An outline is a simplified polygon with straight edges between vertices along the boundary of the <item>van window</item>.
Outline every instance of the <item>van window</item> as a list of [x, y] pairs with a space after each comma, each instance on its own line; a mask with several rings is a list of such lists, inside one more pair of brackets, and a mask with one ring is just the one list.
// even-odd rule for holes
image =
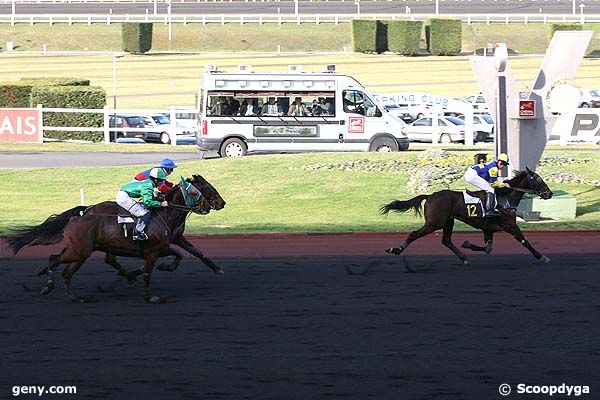
[[318, 116], [335, 116], [335, 92], [257, 92], [233, 91], [229, 92], [209, 91], [207, 101], [206, 115], [213, 116], [249, 117], [266, 116], [286, 116], [298, 118]]
[[381, 117], [382, 114], [378, 107], [374, 104], [372, 100], [362, 93], [363, 92], [352, 90], [344, 90], [343, 93], [343, 101], [344, 111], [348, 113], [358, 114], [363, 115], [369, 117]]

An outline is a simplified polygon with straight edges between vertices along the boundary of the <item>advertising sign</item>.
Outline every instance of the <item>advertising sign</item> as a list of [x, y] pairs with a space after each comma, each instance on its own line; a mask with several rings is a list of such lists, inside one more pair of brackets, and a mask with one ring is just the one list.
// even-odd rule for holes
[[349, 117], [348, 126], [348, 133], [364, 133], [364, 117]]
[[522, 118], [535, 118], [535, 101], [533, 100], [519, 100], [519, 117]]
[[0, 142], [25, 142], [42, 143], [41, 120], [41, 114], [39, 110], [35, 109], [0, 109]]

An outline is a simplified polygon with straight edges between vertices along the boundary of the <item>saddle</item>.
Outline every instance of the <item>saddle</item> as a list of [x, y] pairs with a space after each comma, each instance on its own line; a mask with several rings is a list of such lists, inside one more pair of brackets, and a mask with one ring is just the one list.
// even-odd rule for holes
[[[505, 194], [500, 194], [496, 192], [495, 194], [496, 196], [497, 209], [517, 209], [517, 206], [511, 202]], [[485, 203], [486, 196], [486, 192], [483, 190], [476, 191], [472, 191], [468, 189], [464, 189], [466, 194], [471, 197], [477, 198], [483, 203]]]

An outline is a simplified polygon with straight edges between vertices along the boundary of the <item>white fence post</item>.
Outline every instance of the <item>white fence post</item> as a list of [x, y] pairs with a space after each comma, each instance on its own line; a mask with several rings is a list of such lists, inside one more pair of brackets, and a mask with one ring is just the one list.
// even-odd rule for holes
[[39, 143], [43, 143], [44, 130], [43, 129], [43, 105], [38, 103], [36, 108], [40, 111], [39, 112], [38, 131], [40, 132], [39, 139]]
[[170, 107], [169, 111], [170, 121], [169, 138], [170, 137], [172, 147], [177, 145], [177, 138], [176, 117], [176, 113], [174, 108]]
[[108, 144], [109, 142], [110, 144], [110, 128], [109, 130], [110, 121], [109, 108], [106, 104], [103, 108], [103, 122], [104, 132], [103, 130], [104, 138], [104, 143]]

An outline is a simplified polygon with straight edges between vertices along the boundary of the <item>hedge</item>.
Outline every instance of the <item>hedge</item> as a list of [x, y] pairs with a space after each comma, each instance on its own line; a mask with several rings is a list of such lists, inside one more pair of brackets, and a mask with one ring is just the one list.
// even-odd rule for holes
[[354, 52], [373, 53], [379, 53], [387, 51], [387, 25], [386, 21], [368, 20], [352, 20], [351, 24], [352, 46]]
[[[31, 101], [32, 107], [41, 104], [46, 108], [102, 109], [106, 103], [106, 94], [103, 88], [94, 86], [40, 86], [32, 88], [31, 97]], [[70, 126], [93, 127], [103, 127], [103, 113], [60, 113], [44, 112], [44, 126]], [[103, 140], [103, 132], [87, 132], [47, 131], [43, 135], [48, 138], [89, 140], [99, 142]]]
[[40, 78], [22, 78], [18, 81], [21, 83], [30, 84], [36, 86], [90, 86], [90, 79], [73, 78], [51, 77], [42, 77]]
[[460, 53], [462, 42], [462, 24], [460, 20], [456, 19], [438, 19], [432, 18], [427, 21], [426, 30], [427, 47], [429, 52], [434, 55], [454, 55]]
[[387, 23], [387, 43], [389, 51], [405, 55], [415, 55], [419, 53], [420, 47], [420, 42], [423, 24], [422, 21], [409, 21], [389, 20]]
[[136, 54], [142, 54], [148, 52], [152, 47], [153, 23], [122, 23], [122, 47], [123, 51]]
[[556, 31], [578, 31], [583, 30], [583, 25], [576, 23], [549, 23], [547, 29], [547, 38], [549, 43], [553, 37], [553, 36]]
[[30, 102], [32, 85], [11, 82], [13, 83], [6, 83], [0, 84], [0, 108], [26, 108], [30, 107]]

